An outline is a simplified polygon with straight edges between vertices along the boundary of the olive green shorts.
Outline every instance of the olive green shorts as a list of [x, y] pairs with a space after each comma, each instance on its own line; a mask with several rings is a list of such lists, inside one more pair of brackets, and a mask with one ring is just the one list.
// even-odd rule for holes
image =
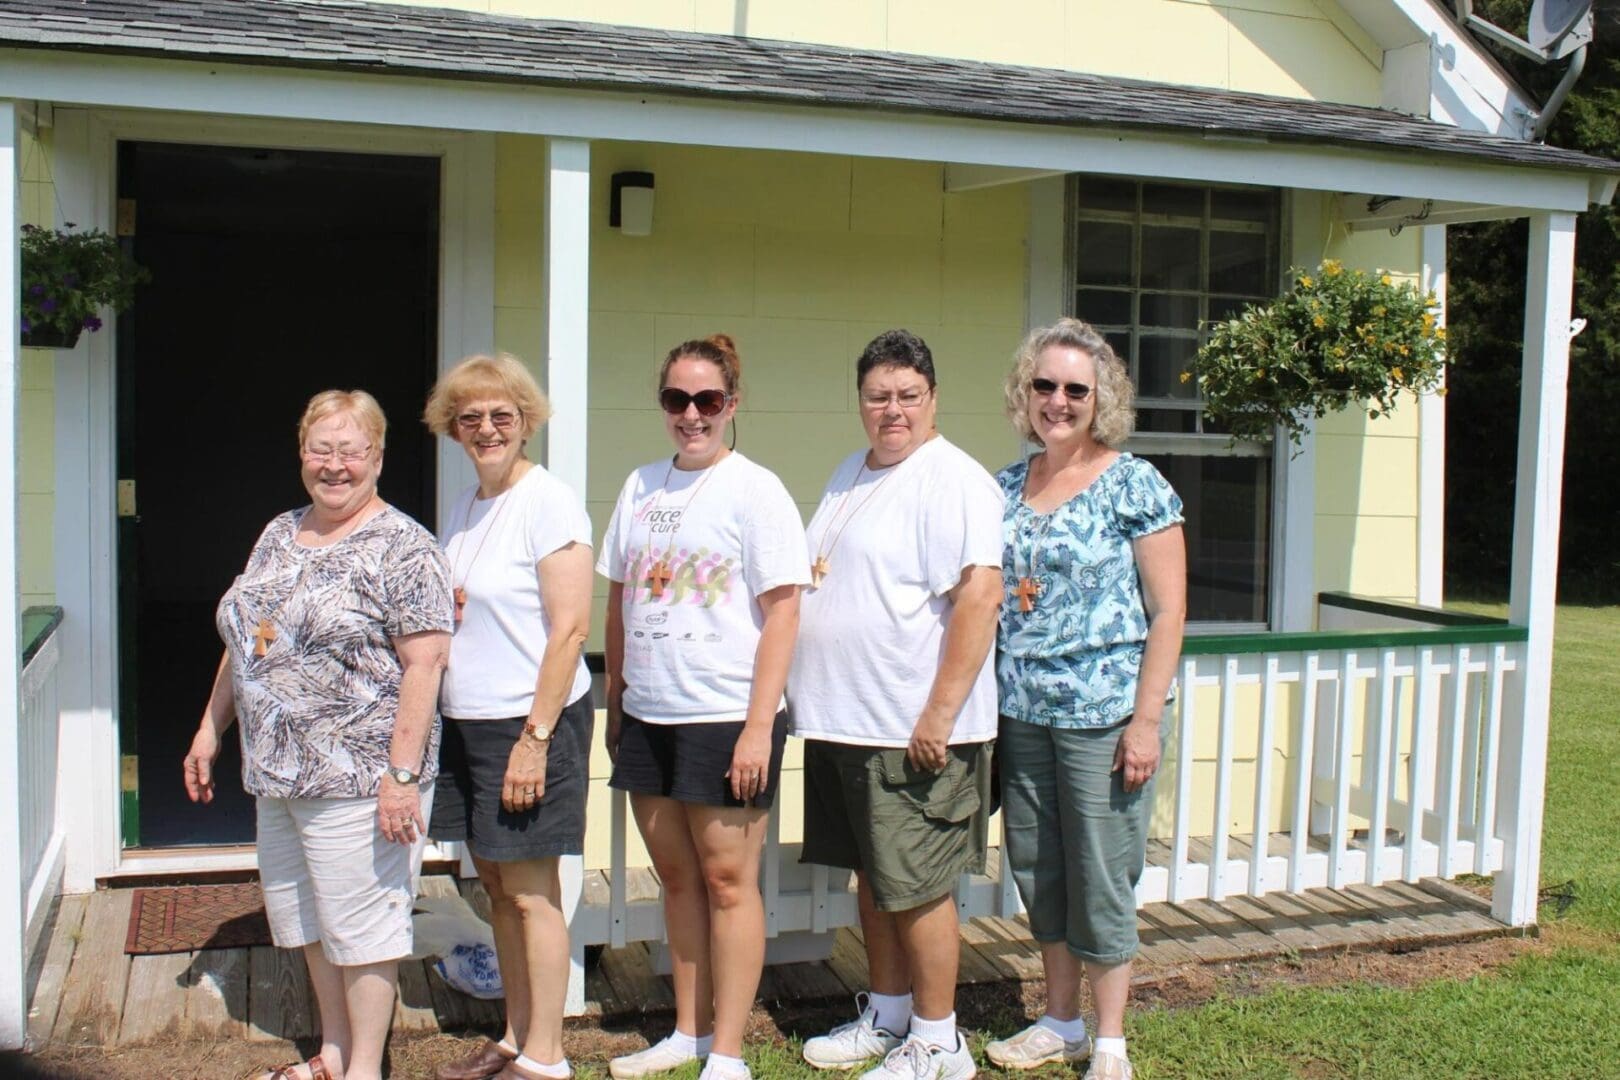
[[855, 870], [865, 877], [878, 910], [891, 912], [913, 910], [952, 891], [960, 874], [985, 872], [993, 741], [952, 746], [946, 768], [938, 774], [914, 768], [907, 760], [905, 749], [862, 746], [807, 739], [804, 758], [805, 832], [801, 861]]

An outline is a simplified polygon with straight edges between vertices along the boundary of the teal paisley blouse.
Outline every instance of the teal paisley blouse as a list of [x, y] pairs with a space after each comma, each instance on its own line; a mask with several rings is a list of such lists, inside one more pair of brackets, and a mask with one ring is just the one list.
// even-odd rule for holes
[[[1003, 526], [1004, 597], [999, 620], [997, 669], [1001, 714], [1028, 723], [1061, 728], [1097, 728], [1114, 726], [1132, 714], [1148, 626], [1132, 540], [1183, 522], [1182, 501], [1150, 462], [1122, 452], [1090, 486], [1047, 515], [1036, 513], [1021, 498], [1029, 466], [1026, 460], [1007, 466], [995, 476], [1006, 495]], [[1023, 612], [1014, 591], [1023, 576], [1032, 576], [1041, 588], [1032, 612]]]

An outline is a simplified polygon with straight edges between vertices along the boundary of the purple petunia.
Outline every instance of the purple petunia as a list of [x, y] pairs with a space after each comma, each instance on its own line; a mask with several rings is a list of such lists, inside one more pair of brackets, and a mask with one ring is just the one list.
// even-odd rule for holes
[[35, 284], [29, 287], [29, 295], [39, 297], [45, 293], [45, 287], [41, 284]]
[[46, 298], [40, 302], [39, 306], [42, 311], [46, 313], [54, 312], [58, 306], [56, 301], [52, 298]]
[[101, 319], [93, 315], [85, 317], [82, 324], [83, 328], [92, 332], [97, 331], [102, 328], [103, 323]]
[[32, 323], [25, 317], [21, 319], [20, 329], [22, 333], [29, 333], [32, 329]]

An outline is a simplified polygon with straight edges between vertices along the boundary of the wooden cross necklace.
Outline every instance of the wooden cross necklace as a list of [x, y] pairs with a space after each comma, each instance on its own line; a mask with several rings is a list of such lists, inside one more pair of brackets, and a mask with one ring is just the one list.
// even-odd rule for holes
[[467, 600], [466, 584], [486, 542], [496, 526], [510, 494], [518, 481], [514, 481], [499, 497], [499, 501], [491, 515], [489, 521], [467, 566], [465, 575], [461, 575], [459, 569], [460, 558], [465, 546], [472, 510], [478, 499], [475, 491], [466, 511], [462, 529], [457, 535], [456, 553], [452, 562], [453, 582], [458, 576], [461, 583], [453, 586], [454, 607], [454, 622], [458, 627], [462, 621]]
[[[1009, 591], [1009, 599], [1017, 599], [1019, 606], [1019, 611], [1026, 614], [1032, 612], [1042, 589], [1035, 575], [1040, 548], [1056, 516], [1055, 510], [1045, 516], [1033, 537], [1028, 558], [1025, 564], [1026, 573], [1018, 578], [1017, 586]], [[1015, 533], [1013, 551], [1013, 570], [1016, 575], [1018, 570], [1019, 536]], [[1036, 512], [1021, 502], [1019, 507], [1029, 509], [1032, 516]]]
[[[654, 539], [650, 522], [644, 561], [651, 563], [643, 580], [649, 585], [651, 599], [662, 598], [666, 586], [675, 576], [669, 562], [674, 553], [675, 541], [680, 529], [680, 523], [676, 524], [669, 536], [669, 542], [663, 556], [653, 562], [653, 549]], [[682, 522], [686, 513], [692, 506], [701, 490], [722, 460], [723, 455], [709, 465], [694, 486], [682, 509]], [[647, 515], [652, 517], [660, 507], [674, 473], [678, 454], [672, 458], [663, 483], [656, 494]]]
[[[267, 656], [270, 646], [278, 640], [278, 634], [272, 621], [286, 606], [298, 592], [302, 585], [313, 557], [317, 551], [328, 549], [345, 539], [359, 527], [375, 515], [362, 516], [362, 512], [357, 512], [346, 529], [327, 544], [317, 549], [303, 550], [299, 572], [287, 594], [276, 606], [260, 618], [252, 636], [254, 640], [253, 653], [255, 657]], [[302, 527], [303, 518], [295, 525], [292, 543], [293, 548], [300, 548], [296, 540], [297, 530]]]
[[867, 469], [864, 455], [860, 467], [849, 489], [844, 493], [832, 518], [823, 531], [811, 569], [812, 588], [818, 588], [831, 570], [830, 557], [849, 524], [878, 493], [881, 488], [899, 469], [899, 463], [890, 467], [888, 471], [874, 486], [868, 494], [845, 515], [846, 510], [862, 476]]

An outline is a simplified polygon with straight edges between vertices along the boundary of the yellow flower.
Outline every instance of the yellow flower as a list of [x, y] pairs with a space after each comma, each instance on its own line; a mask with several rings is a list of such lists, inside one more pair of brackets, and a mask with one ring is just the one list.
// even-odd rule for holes
[[1330, 259], [1324, 261], [1321, 266], [1322, 273], [1326, 276], [1332, 277], [1337, 276], [1342, 272], [1342, 265], [1338, 260]]
[[1313, 287], [1314, 283], [1313, 279], [1307, 275], [1301, 277], [1299, 280], [1300, 287], [1309, 288]]
[[1435, 391], [1437, 395], [1443, 397], [1448, 394], [1448, 388], [1443, 386]]
[[1380, 283], [1385, 286], [1389, 286], [1392, 285], [1392, 277], [1388, 274], [1383, 274], [1380, 278]]
[[1316, 315], [1313, 320], [1313, 325], [1318, 329], [1324, 328], [1326, 324], [1325, 318], [1321, 315]]
[[1435, 317], [1432, 313], [1426, 312], [1422, 316], [1422, 322], [1425, 327], [1433, 327], [1436, 321]]
[[1387, 312], [1387, 308], [1381, 304], [1372, 308], [1372, 314], [1379, 317], [1384, 316]]
[[1180, 382], [1184, 384], [1189, 382], [1192, 377], [1192, 372], [1183, 370], [1179, 375]]
[[1346, 355], [1346, 351], [1342, 346], [1333, 348], [1333, 355], [1337, 357], [1343, 357]]
[[1409, 347], [1403, 344], [1399, 346], [1398, 351], [1400, 355], [1405, 356], [1409, 355], [1410, 351]]
[[1392, 377], [1398, 381], [1404, 379], [1404, 372], [1402, 368], [1398, 366], [1394, 366], [1391, 370]]
[[1264, 378], [1266, 371], [1264, 368], [1258, 368], [1253, 377], [1257, 381]]
[[1445, 327], [1440, 327], [1435, 330], [1435, 336], [1442, 341], [1446, 340], [1447, 332]]

